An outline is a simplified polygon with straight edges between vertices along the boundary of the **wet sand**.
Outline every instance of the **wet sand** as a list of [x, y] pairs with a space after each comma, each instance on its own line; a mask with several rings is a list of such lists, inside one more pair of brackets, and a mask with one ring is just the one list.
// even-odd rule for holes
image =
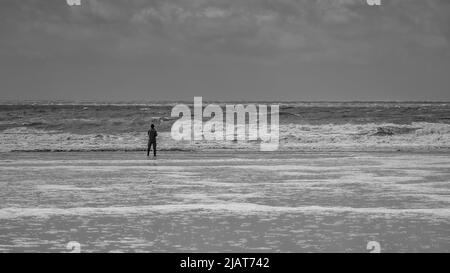
[[172, 252], [176, 251], [213, 252], [221, 251], [258, 252], [368, 252], [365, 247], [370, 240], [380, 242], [382, 252], [450, 252], [450, 154], [435, 152], [285, 152], [275, 153], [217, 151], [192, 153], [176, 152], [163, 154], [156, 160], [148, 160], [142, 153], [126, 152], [52, 153], [0, 153], [0, 252], [67, 252], [66, 244], [71, 241], [80, 242], [82, 252]]

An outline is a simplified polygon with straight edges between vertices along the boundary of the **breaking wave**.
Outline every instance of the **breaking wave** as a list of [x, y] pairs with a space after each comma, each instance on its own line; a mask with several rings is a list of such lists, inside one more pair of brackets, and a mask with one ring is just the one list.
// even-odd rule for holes
[[[401, 125], [392, 123], [344, 124], [322, 124], [318, 125], [289, 123], [280, 125], [280, 150], [327, 149], [399, 149], [403, 148], [426, 149], [450, 149], [450, 124], [419, 122]], [[43, 130], [24, 127], [18, 127], [5, 130], [0, 133], [0, 140], [1, 144], [0, 151], [4, 152], [19, 151], [55, 152], [70, 151], [141, 151], [145, 149], [147, 144], [147, 138], [146, 133], [140, 132], [105, 134], [77, 134], [52, 130]], [[189, 151], [213, 149], [259, 149], [259, 142], [197, 141], [173, 141], [169, 132], [160, 132], [158, 148], [164, 151]]]

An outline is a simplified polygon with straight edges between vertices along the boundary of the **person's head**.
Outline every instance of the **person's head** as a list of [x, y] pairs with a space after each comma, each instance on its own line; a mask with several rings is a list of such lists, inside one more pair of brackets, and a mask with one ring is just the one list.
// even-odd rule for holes
[[151, 124], [151, 128], [154, 129], [155, 125], [154, 127], [154, 124]]

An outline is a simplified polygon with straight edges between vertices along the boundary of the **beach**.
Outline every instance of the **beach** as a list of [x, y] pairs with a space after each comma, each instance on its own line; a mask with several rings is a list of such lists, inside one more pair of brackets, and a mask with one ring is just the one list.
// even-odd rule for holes
[[266, 153], [257, 151], [213, 150], [185, 152], [162, 152], [157, 160], [147, 159], [143, 152], [0, 152], [0, 252], [68, 252], [67, 243], [74, 241], [81, 245], [81, 252], [345, 252], [370, 252], [366, 249], [368, 241], [376, 241], [381, 245], [381, 252], [448, 252], [450, 248], [450, 161], [449, 151], [283, 151]]
[[[143, 267], [150, 270], [162, 267], [172, 272], [217, 271], [259, 271], [284, 272], [306, 266], [328, 265], [336, 271], [341, 263], [348, 271], [355, 261], [328, 262], [323, 256], [320, 263], [293, 255], [269, 255], [276, 253], [450, 253], [450, 30], [450, 0], [402, 0], [164, 1], [112, 1], [104, 0], [28, 1], [0, 0], [0, 253], [146, 253]], [[118, 260], [104, 262], [96, 258], [100, 266], [126, 264]], [[46, 267], [55, 263], [40, 261]]]

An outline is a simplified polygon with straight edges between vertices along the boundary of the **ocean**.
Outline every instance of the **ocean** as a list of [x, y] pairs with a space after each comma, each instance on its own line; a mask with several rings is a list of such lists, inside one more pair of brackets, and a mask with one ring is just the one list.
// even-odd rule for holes
[[[173, 141], [170, 135], [171, 126], [176, 119], [171, 117], [171, 109], [177, 103], [118, 103], [31, 102], [16, 104], [12, 103], [0, 105], [0, 152], [19, 151], [136, 151], [145, 149], [147, 138], [146, 133], [151, 123], [155, 123], [159, 134], [159, 149], [167, 151], [184, 151], [218, 149], [228, 149], [253, 150], [259, 147], [255, 142], [242, 143], [222, 141]], [[396, 150], [400, 149], [427, 150], [447, 150], [450, 146], [450, 103], [390, 102], [296, 102], [292, 103], [274, 102], [263, 102], [267, 104], [280, 104], [280, 149], [293, 151], [300, 150]], [[252, 102], [239, 102], [245, 105]]]
[[[174, 103], [99, 103], [41, 102], [36, 103], [6, 104], [0, 106], [0, 252], [71, 252], [73, 245], [78, 245], [81, 252], [370, 252], [370, 244], [377, 244], [382, 252], [450, 252], [450, 103], [434, 103], [360, 102], [280, 103], [280, 150], [262, 153], [254, 142], [176, 142], [170, 138], [170, 129], [175, 119], [169, 116]], [[146, 157], [147, 131], [151, 122], [156, 124], [160, 149], [157, 160]]]

